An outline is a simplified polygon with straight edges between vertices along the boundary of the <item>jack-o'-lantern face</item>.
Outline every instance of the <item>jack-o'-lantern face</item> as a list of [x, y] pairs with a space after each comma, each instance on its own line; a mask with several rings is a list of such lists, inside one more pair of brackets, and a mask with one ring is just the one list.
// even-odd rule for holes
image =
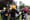
[[16, 5], [10, 5], [11, 10], [12, 9], [16, 9]]

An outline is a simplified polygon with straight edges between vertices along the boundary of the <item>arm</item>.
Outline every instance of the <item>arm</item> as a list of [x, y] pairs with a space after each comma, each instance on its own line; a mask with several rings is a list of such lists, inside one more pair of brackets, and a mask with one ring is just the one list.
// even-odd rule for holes
[[16, 13], [19, 14], [19, 13], [16, 9]]
[[11, 15], [11, 11], [9, 9], [9, 17]]

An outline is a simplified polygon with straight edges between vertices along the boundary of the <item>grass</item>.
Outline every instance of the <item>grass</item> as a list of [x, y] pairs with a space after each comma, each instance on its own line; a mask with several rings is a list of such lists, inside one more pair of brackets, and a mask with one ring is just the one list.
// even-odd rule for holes
[[22, 16], [20, 16], [19, 20], [22, 20]]
[[1, 14], [0, 16], [0, 20], [1, 20]]

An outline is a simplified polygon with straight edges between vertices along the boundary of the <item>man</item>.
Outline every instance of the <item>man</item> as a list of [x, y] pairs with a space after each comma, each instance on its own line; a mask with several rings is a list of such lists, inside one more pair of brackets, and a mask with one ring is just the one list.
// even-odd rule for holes
[[20, 13], [16, 10], [16, 5], [14, 3], [10, 5], [11, 11], [10, 12], [11, 16], [10, 20], [16, 20], [16, 18], [15, 14], [18, 13], [16, 14]]
[[24, 7], [23, 12], [24, 10], [24, 20], [28, 20], [27, 18], [28, 14], [27, 16], [28, 12], [28, 7]]
[[1, 16], [3, 16], [3, 11], [4, 13], [6, 9], [5, 6], [1, 12]]
[[2, 20], [8, 20], [8, 12], [6, 8], [5, 12], [4, 10], [1, 15], [2, 15]]

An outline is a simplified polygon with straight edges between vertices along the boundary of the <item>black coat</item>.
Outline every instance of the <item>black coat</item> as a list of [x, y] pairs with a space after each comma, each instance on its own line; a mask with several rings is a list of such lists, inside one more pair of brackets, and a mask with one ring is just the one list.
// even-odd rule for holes
[[15, 17], [15, 13], [19, 14], [20, 13], [16, 10], [12, 10], [9, 12], [11, 15], [11, 17]]

